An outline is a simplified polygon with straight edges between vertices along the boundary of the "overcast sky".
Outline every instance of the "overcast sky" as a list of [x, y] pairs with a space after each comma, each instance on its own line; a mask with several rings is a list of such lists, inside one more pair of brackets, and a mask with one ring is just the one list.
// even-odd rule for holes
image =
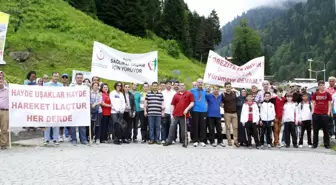
[[[220, 19], [221, 26], [225, 25], [228, 22], [233, 20], [235, 16], [240, 15], [245, 11], [262, 5], [273, 5], [285, 0], [185, 0], [186, 4], [187, 3], [190, 10], [193, 11], [195, 10], [197, 12], [201, 15], [208, 16], [214, 8], [216, 10]], [[299, 0], [294, 0], [297, 1], [301, 1]]]

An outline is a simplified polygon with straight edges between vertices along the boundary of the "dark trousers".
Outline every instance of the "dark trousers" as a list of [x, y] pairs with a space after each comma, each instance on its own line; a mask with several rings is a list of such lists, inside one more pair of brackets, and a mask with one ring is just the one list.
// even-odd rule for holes
[[[99, 139], [100, 139], [101, 132], [100, 125], [102, 117], [102, 113], [98, 113], [96, 114], [91, 114], [91, 137], [92, 137], [91, 139], [95, 138], [96, 140]], [[89, 134], [89, 127], [86, 127], [86, 134], [89, 139], [90, 132]]]
[[303, 144], [303, 140], [304, 132], [307, 131], [308, 145], [312, 145], [311, 130], [312, 132], [311, 125], [311, 120], [305, 120], [307, 121], [302, 121], [301, 132], [300, 134], [299, 145], [302, 145]]
[[176, 139], [176, 132], [177, 124], [180, 123], [181, 127], [180, 126], [181, 134], [180, 140], [183, 142], [185, 138], [185, 134], [186, 132], [185, 130], [186, 126], [185, 117], [183, 116], [181, 117], [174, 117], [174, 119], [172, 123], [170, 125], [169, 134], [167, 139], [167, 143], [171, 144], [174, 139], [175, 137]]
[[133, 121], [132, 117], [131, 117], [129, 112], [124, 112], [123, 117], [124, 121], [125, 120], [127, 124], [127, 134], [126, 132], [124, 136], [122, 136], [122, 139], [128, 139], [130, 140], [132, 136], [132, 121]]
[[216, 127], [216, 132], [218, 137], [217, 142], [218, 143], [222, 143], [223, 139], [222, 140], [222, 136], [221, 132], [222, 134], [221, 118], [210, 117], [206, 118], [208, 119], [209, 127], [209, 139], [211, 144], [214, 143], [215, 139], [215, 129]]
[[330, 141], [328, 129], [329, 120], [329, 116], [327, 115], [323, 115], [313, 114], [313, 144], [314, 146], [318, 146], [318, 138], [319, 138], [318, 134], [320, 129], [324, 130], [323, 131], [324, 137], [324, 146], [330, 146]]
[[260, 137], [260, 141], [261, 145], [264, 145], [264, 137], [265, 139], [264, 135], [266, 134], [266, 140], [267, 144], [272, 144], [272, 129], [271, 122], [273, 121], [262, 121], [263, 123], [262, 130], [263, 128], [262, 135]]
[[205, 112], [194, 112], [193, 110], [192, 115], [192, 133], [193, 139], [192, 137], [193, 142], [204, 142], [206, 134], [206, 121], [207, 113]]
[[287, 125], [285, 127], [286, 145], [286, 146], [290, 146], [290, 135], [292, 138], [292, 142], [295, 147], [297, 144], [296, 126], [294, 122], [286, 122], [283, 124]]
[[262, 125], [256, 125], [257, 127], [257, 134], [260, 145], [264, 145], [264, 126]]
[[101, 120], [100, 129], [100, 140], [102, 141], [106, 141], [108, 140], [109, 132], [109, 127], [111, 119], [111, 116], [107, 116], [103, 115]]
[[140, 111], [139, 113], [139, 117], [141, 124], [141, 132], [142, 140], [146, 141], [149, 140], [149, 136], [148, 121], [148, 117], [145, 117], [144, 115], [144, 111]]
[[133, 137], [132, 135], [133, 140], [137, 139], [138, 133], [138, 124], [140, 120], [139, 113], [140, 112], [136, 112], [135, 117], [134, 116], [132, 124], [133, 132]]
[[178, 134], [179, 138], [180, 143], [184, 142], [183, 141], [183, 137], [182, 139], [181, 136], [182, 138], [181, 133], [182, 128], [181, 130], [181, 125], [179, 121], [177, 121], [177, 123], [175, 131], [175, 136], [174, 140], [176, 143], [177, 137], [177, 130], [179, 130], [179, 136]]
[[260, 142], [259, 141], [257, 127], [256, 123], [250, 122], [246, 122], [245, 125], [247, 136], [247, 140], [248, 140], [247, 142], [248, 146], [252, 146], [252, 139], [251, 137], [253, 136], [256, 146], [260, 146]]
[[[162, 118], [161, 123], [161, 141], [166, 141], [167, 137], [168, 138], [170, 126], [171, 124], [171, 115], [169, 114], [165, 114], [165, 117]], [[176, 136], [176, 133], [175, 134]]]
[[330, 116], [329, 119], [329, 135], [331, 136], [335, 135], [335, 132], [334, 121]]
[[238, 124], [238, 142], [242, 145], [247, 144], [247, 140], [246, 135], [247, 134], [245, 128], [240, 121]]

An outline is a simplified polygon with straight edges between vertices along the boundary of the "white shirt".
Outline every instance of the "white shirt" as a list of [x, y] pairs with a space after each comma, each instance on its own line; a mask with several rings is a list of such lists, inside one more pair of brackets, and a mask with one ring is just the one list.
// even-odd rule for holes
[[124, 93], [120, 92], [115, 91], [115, 90], [110, 93], [110, 96], [112, 107], [111, 113], [113, 114], [114, 113], [124, 113], [126, 106], [125, 99], [123, 94]]
[[298, 108], [297, 106], [298, 117], [298, 121], [303, 121], [312, 120], [312, 114], [311, 107], [312, 107], [310, 103], [308, 102], [306, 103], [299, 103]]
[[332, 113], [335, 114], [336, 114], [336, 93], [334, 93], [332, 97]]
[[162, 94], [164, 98], [165, 112], [165, 114], [171, 114], [171, 106], [172, 100], [174, 96], [176, 93], [175, 91], [171, 89], [172, 90], [167, 91], [169, 90], [166, 90], [162, 91]]
[[[249, 111], [249, 105], [246, 103], [244, 103], [242, 108], [241, 117], [240, 121], [245, 124], [247, 121], [248, 123]], [[258, 105], [255, 103], [252, 104], [253, 123], [255, 123], [259, 122], [259, 119], [260, 117]]]
[[283, 114], [283, 122], [296, 122], [296, 116], [297, 108], [295, 103], [287, 103], [284, 105]]
[[275, 120], [275, 108], [273, 103], [269, 102], [264, 102], [261, 104], [260, 111], [260, 115], [261, 121], [271, 121]]

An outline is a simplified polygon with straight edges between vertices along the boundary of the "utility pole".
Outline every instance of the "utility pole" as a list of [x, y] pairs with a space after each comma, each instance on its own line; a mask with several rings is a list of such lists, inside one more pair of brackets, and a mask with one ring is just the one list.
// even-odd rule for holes
[[[311, 65], [313, 61], [313, 59], [308, 59], [309, 65], [309, 70], [310, 72], [309, 77], [311, 80], [312, 76], [312, 65]], [[335, 1], [336, 1], [336, 0], [335, 0]]]

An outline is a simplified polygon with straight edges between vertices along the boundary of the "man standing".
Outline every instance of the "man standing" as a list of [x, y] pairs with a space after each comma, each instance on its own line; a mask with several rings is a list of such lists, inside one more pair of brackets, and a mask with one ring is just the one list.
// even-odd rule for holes
[[[213, 147], [215, 147], [219, 144], [224, 147], [225, 147], [225, 144], [223, 143], [222, 134], [221, 117], [220, 108], [222, 101], [222, 96], [219, 95], [219, 88], [218, 86], [214, 86], [213, 93], [211, 93], [206, 95], [206, 99], [208, 104], [208, 114], [209, 132], [209, 136], [210, 142]], [[218, 133], [217, 136], [218, 134], [217, 144], [215, 142], [215, 134], [214, 130], [216, 127], [216, 133]]]
[[[181, 126], [181, 137], [184, 141], [186, 130], [185, 131], [186, 125], [186, 120], [189, 116], [189, 112], [194, 105], [194, 98], [193, 94], [185, 90], [186, 88], [184, 84], [185, 83], [180, 83], [179, 86], [179, 92], [175, 94], [172, 100], [171, 105], [171, 114], [172, 124], [170, 125], [169, 134], [167, 141], [163, 146], [167, 146], [172, 144], [174, 138], [176, 138], [176, 134], [177, 124], [179, 122]], [[187, 146], [183, 144], [183, 148]]]
[[[63, 87], [63, 84], [58, 82], [59, 77], [59, 73], [57, 72], [53, 72], [52, 75], [52, 80], [49, 82], [44, 84], [44, 86], [62, 87]], [[53, 140], [55, 145], [59, 145], [59, 132], [60, 128], [58, 127], [52, 127], [53, 136], [52, 137]], [[50, 135], [51, 127], [47, 127], [45, 131], [44, 137], [44, 145], [48, 145], [50, 140], [51, 140]]]
[[[336, 80], [336, 78], [334, 76], [330, 76], [332, 77], [329, 77], [328, 81], [329, 83], [329, 87], [327, 88], [326, 89], [327, 92], [330, 93], [331, 97], [332, 96], [335, 94], [336, 90], [335, 84]], [[336, 139], [335, 131], [334, 129], [335, 129], [333, 120], [330, 116], [329, 123], [329, 134], [331, 138], [334, 134]]]
[[128, 140], [128, 142], [131, 142], [132, 134], [132, 123], [135, 116], [135, 103], [133, 94], [130, 91], [130, 85], [128, 84], [124, 84], [124, 92], [123, 92], [125, 100], [126, 106], [125, 111], [123, 117], [124, 119], [127, 123], [127, 128], [128, 134], [127, 132], [127, 137], [123, 138]]
[[[79, 136], [81, 144], [87, 145], [88, 143], [86, 135], [86, 128], [85, 126], [82, 126], [78, 127], [79, 132]], [[77, 84], [72, 84], [71, 87], [82, 86], [83, 84], [83, 74], [81, 73], [76, 73], [75, 77], [76, 83]], [[77, 144], [77, 127], [71, 127], [71, 132], [72, 144], [75, 145]]]
[[192, 82], [192, 88], [197, 88], [197, 82]]
[[152, 86], [152, 91], [148, 93], [147, 93], [145, 101], [144, 113], [147, 118], [148, 115], [149, 129], [150, 139], [149, 144], [153, 144], [155, 143], [160, 144], [160, 133], [161, 117], [164, 117], [164, 107], [165, 107], [164, 103], [164, 99], [162, 93], [158, 92], [158, 83], [153, 81]]
[[265, 92], [269, 92], [269, 88], [270, 84], [269, 81], [265, 80], [262, 84], [263, 88], [263, 90], [259, 91], [255, 99], [257, 104], [258, 104], [258, 107], [260, 103], [261, 104], [264, 100], [264, 94]]
[[133, 138], [133, 142], [135, 143], [139, 142], [137, 141], [138, 131], [139, 125], [138, 127], [139, 120], [141, 124], [142, 123], [141, 120], [144, 120], [143, 115], [143, 110], [140, 106], [141, 93], [138, 91], [137, 90], [137, 84], [133, 82], [131, 92], [132, 93], [134, 97], [135, 107], [135, 117], [133, 119]]
[[324, 147], [328, 149], [330, 148], [330, 140], [329, 136], [328, 127], [329, 116], [333, 116], [331, 114], [331, 104], [332, 98], [330, 94], [331, 93], [326, 92], [325, 88], [325, 84], [324, 81], [319, 81], [318, 84], [318, 91], [312, 96], [313, 110], [313, 148], [317, 148], [318, 146], [318, 134], [320, 129], [322, 128], [324, 136]]
[[147, 142], [149, 138], [148, 127], [148, 117], [145, 116], [144, 111], [144, 105], [146, 96], [149, 90], [149, 85], [146, 81], [143, 85], [143, 91], [140, 95], [139, 100], [135, 100], [138, 101], [139, 101], [139, 105], [141, 109], [140, 113], [139, 113], [141, 125], [141, 131], [142, 139], [142, 143], [146, 143]]
[[[171, 123], [171, 103], [173, 98], [176, 93], [176, 92], [171, 89], [171, 82], [169, 81], [167, 81], [165, 87], [166, 85], [166, 88], [162, 93], [164, 99], [165, 109], [165, 115], [162, 119], [161, 132], [161, 140], [163, 144], [165, 143], [168, 136]], [[181, 138], [180, 139], [181, 141]]]
[[237, 103], [236, 98], [237, 100], [236, 94], [233, 90], [232, 92], [232, 87], [230, 82], [226, 82], [224, 86], [225, 86], [225, 91], [222, 95], [222, 101], [224, 105], [224, 118], [226, 126], [226, 134], [228, 141], [228, 145], [232, 147], [232, 143], [230, 129], [232, 125], [233, 131], [234, 146], [239, 147], [238, 138], [238, 129], [237, 110]]
[[174, 88], [175, 92], [179, 92], [179, 81], [175, 81], [174, 84]]
[[206, 128], [207, 108], [206, 95], [206, 91], [203, 87], [203, 80], [198, 78], [197, 82], [198, 87], [196, 88], [191, 89], [191, 93], [193, 94], [194, 98], [194, 105], [192, 111], [192, 139], [194, 143], [194, 147], [197, 147], [200, 141], [201, 146], [205, 147], [206, 145], [204, 142], [206, 135]]
[[161, 93], [166, 89], [166, 85], [165, 82], [161, 82], [160, 85], [159, 93], [160, 91]]
[[9, 135], [8, 131], [9, 127], [9, 115], [8, 111], [9, 107], [9, 94], [8, 89], [5, 84], [4, 75], [5, 74], [1, 71], [0, 71], [2, 75], [1, 74], [0, 81], [0, 118], [1, 116], [0, 123], [0, 149], [3, 150], [7, 149], [7, 147], [9, 144]]
[[69, 79], [68, 73], [67, 75], [66, 73], [62, 75], [62, 82], [63, 86], [68, 87], [66, 86], [70, 86], [69, 85], [68, 77]]

